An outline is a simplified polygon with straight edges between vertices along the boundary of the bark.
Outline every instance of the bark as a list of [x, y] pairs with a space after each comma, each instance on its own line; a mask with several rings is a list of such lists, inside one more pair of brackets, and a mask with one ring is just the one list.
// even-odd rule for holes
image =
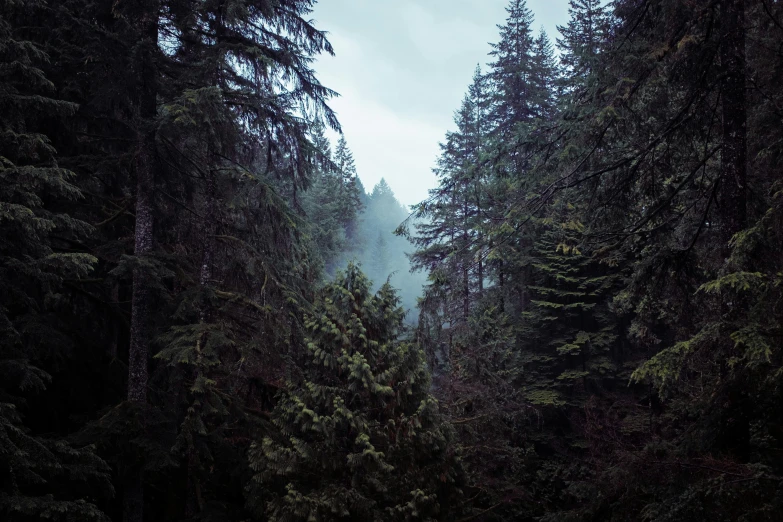
[[469, 319], [470, 307], [470, 277], [469, 270], [472, 259], [468, 257], [471, 251], [469, 231], [470, 227], [469, 218], [469, 201], [467, 193], [470, 187], [466, 185], [464, 189], [466, 194], [463, 201], [463, 244], [462, 248], [464, 249], [462, 262], [463, 268], [463, 319], [466, 325]]
[[[744, 0], [722, 0], [720, 8], [720, 46], [719, 51], [721, 66], [722, 141], [720, 190], [719, 199], [722, 218], [721, 235], [721, 244], [724, 263], [728, 264], [731, 253], [730, 241], [735, 234], [746, 227], [746, 123], [747, 115], [745, 89], [746, 74], [745, 63], [745, 11]], [[737, 301], [737, 297], [725, 294], [722, 297], [720, 331], [727, 344], [726, 349], [730, 352], [732, 344], [729, 340], [732, 329], [731, 323], [725, 319], [735, 316], [736, 311], [745, 307]], [[720, 358], [720, 374], [723, 379], [729, 373], [728, 358]]]
[[[153, 227], [154, 223], [153, 204], [156, 163], [155, 123], [157, 103], [157, 74], [155, 64], [155, 55], [158, 43], [158, 22], [159, 0], [137, 0], [126, 5], [132, 14], [133, 26], [138, 37], [136, 55], [133, 65], [138, 81], [136, 92], [136, 125], [138, 136], [135, 164], [137, 183], [136, 191], [135, 256], [140, 259], [149, 255], [153, 248]], [[131, 311], [128, 387], [128, 401], [138, 406], [143, 414], [147, 401], [149, 344], [150, 336], [150, 275], [146, 270], [137, 268], [133, 275], [133, 291]], [[124, 522], [142, 522], [144, 518], [144, 479], [141, 467], [127, 477], [124, 492]]]
[[479, 234], [478, 239], [479, 250], [478, 251], [478, 265], [477, 269], [478, 287], [478, 297], [481, 298], [483, 297], [484, 285], [484, 277], [483, 256], [484, 252], [482, 247], [483, 243], [483, 238], [482, 234]]
[[744, 0], [723, 0], [720, 13], [721, 34], [720, 53], [722, 80], [721, 79], [722, 128], [721, 193], [720, 197], [723, 217], [722, 238], [727, 258], [729, 252], [728, 243], [733, 235], [745, 228], [747, 223], [746, 196], [747, 175], [746, 170], [746, 125], [747, 115], [745, 86], [746, 78], [745, 35], [745, 11]]
[[[204, 223], [201, 230], [204, 249], [202, 253], [202, 259], [199, 282], [203, 290], [211, 283], [214, 263], [214, 236], [216, 231], [217, 207], [216, 181], [214, 170], [209, 170], [205, 198], [205, 208]], [[193, 443], [191, 441], [187, 455], [187, 494], [185, 506], [185, 516], [190, 519], [197, 515], [203, 508], [203, 501], [199, 471], [201, 467], [201, 462]], [[196, 346], [196, 359], [195, 368], [192, 377], [195, 381], [201, 377], [203, 358], [202, 349], [207, 341], [207, 336], [205, 332], [198, 340]], [[200, 305], [199, 322], [204, 324], [210, 321], [211, 311], [207, 303], [202, 301]], [[191, 401], [192, 415], [200, 415], [200, 401]]]

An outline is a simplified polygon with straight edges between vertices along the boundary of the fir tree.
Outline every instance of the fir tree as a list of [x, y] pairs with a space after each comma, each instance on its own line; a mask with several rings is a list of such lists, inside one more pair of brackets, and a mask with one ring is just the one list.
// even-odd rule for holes
[[[312, 315], [307, 317], [307, 353], [302, 382], [290, 384], [271, 414], [279, 433], [254, 444], [249, 455], [255, 474], [250, 501], [258, 516], [276, 520], [445, 520], [454, 512], [450, 504], [461, 471], [450, 440], [450, 429], [439, 419], [436, 400], [428, 394], [429, 382], [421, 350], [412, 342], [400, 340], [404, 312], [399, 306], [399, 299], [387, 283], [373, 296], [368, 281], [352, 264], [319, 294]], [[272, 492], [268, 498], [263, 497], [265, 488]]]
[[505, 24], [500, 27], [500, 41], [494, 45], [490, 55], [494, 57], [490, 74], [496, 90], [496, 98], [493, 109], [493, 119], [498, 130], [507, 139], [517, 132], [519, 126], [527, 123], [536, 116], [535, 109], [530, 100], [534, 95], [534, 90], [531, 84], [534, 75], [532, 59], [534, 44], [531, 27], [533, 16], [527, 5], [525, 0], [511, 0], [506, 10], [508, 14]]
[[557, 27], [563, 38], [557, 38], [557, 45], [561, 52], [560, 61], [567, 90], [583, 88], [588, 80], [593, 77], [599, 64], [600, 53], [605, 49], [609, 34], [609, 18], [607, 14], [607, 9], [600, 0], [569, 0], [569, 21], [567, 25]]

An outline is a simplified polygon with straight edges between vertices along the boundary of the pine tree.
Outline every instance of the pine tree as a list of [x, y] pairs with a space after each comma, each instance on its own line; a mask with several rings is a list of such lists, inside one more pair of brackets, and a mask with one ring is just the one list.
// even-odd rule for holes
[[421, 220], [411, 241], [418, 247], [411, 258], [413, 267], [429, 271], [429, 283], [420, 304], [419, 340], [427, 349], [439, 396], [447, 413], [457, 427], [469, 472], [468, 489], [476, 512], [494, 520], [510, 519], [524, 513], [525, 483], [528, 479], [523, 463], [528, 449], [522, 439], [514, 435], [515, 427], [525, 422], [527, 408], [513, 383], [517, 375], [518, 364], [515, 352], [514, 325], [504, 307], [509, 257], [499, 263], [497, 246], [492, 240], [500, 234], [495, 225], [503, 216], [503, 204], [514, 182], [503, 174], [508, 159], [504, 148], [497, 145], [498, 136], [494, 131], [491, 76], [484, 76], [477, 70], [467, 95], [455, 117], [456, 131], [448, 133], [438, 165], [439, 187], [431, 192], [430, 198], [417, 207], [414, 216]]
[[[301, 382], [290, 383], [271, 414], [279, 433], [254, 444], [249, 455], [256, 474], [249, 501], [257, 515], [272, 520], [446, 520], [454, 510], [450, 504], [461, 471], [450, 440], [450, 430], [438, 417], [436, 400], [428, 393], [429, 381], [421, 349], [408, 341], [400, 340], [404, 312], [399, 306], [399, 298], [387, 283], [374, 295], [370, 294], [370, 283], [353, 264], [320, 292], [312, 313], [307, 319], [307, 354]], [[270, 497], [263, 497], [264, 489], [270, 489]]]
[[508, 15], [505, 25], [500, 26], [500, 39], [490, 54], [495, 57], [488, 75], [491, 80], [494, 99], [490, 115], [493, 123], [491, 153], [492, 175], [488, 184], [489, 197], [495, 209], [491, 218], [492, 226], [488, 231], [486, 241], [493, 246], [487, 255], [495, 270], [505, 305], [515, 302], [524, 310], [528, 305], [529, 298], [525, 290], [530, 274], [530, 251], [533, 241], [526, 224], [531, 216], [525, 207], [528, 202], [535, 198], [541, 163], [549, 160], [554, 150], [551, 131], [555, 97], [555, 71], [551, 45], [544, 33], [534, 38], [531, 27], [533, 20], [524, 0], [513, 0], [507, 9]]
[[536, 107], [537, 117], [543, 122], [553, 122], [556, 115], [557, 85], [556, 87], [557, 69], [553, 47], [546, 33], [542, 27], [533, 44], [532, 66], [535, 72], [533, 79], [533, 93], [538, 97], [531, 100]]
[[[90, 378], [99, 383], [107, 369], [120, 367], [127, 352], [132, 273], [142, 270], [148, 274], [150, 302], [150, 379], [155, 385], [142, 418], [111, 394], [98, 394], [96, 411], [109, 412], [83, 431], [117, 471], [118, 486], [143, 467], [146, 518], [199, 517], [242, 517], [246, 435], [265, 421], [263, 414], [294, 355], [291, 350], [302, 329], [297, 319], [319, 277], [318, 264], [304, 239], [305, 222], [295, 209], [322, 156], [310, 139], [316, 121], [337, 125], [324, 100], [332, 93], [319, 84], [309, 65], [312, 54], [332, 51], [325, 37], [304, 19], [312, 2], [295, 1], [274, 3], [163, 1], [154, 22], [163, 37], [153, 49], [155, 115], [140, 130], [154, 134], [153, 251], [141, 259], [131, 256], [135, 220], [137, 120], [139, 76], [133, 61], [143, 59], [131, 23], [144, 13], [138, 3], [123, 3], [115, 11], [111, 3], [71, 0], [46, 13], [54, 31], [49, 46], [53, 53], [52, 68], [58, 86], [81, 108], [56, 134], [65, 161], [79, 174], [87, 201], [76, 206], [78, 213], [99, 225], [86, 243], [100, 259], [95, 275], [72, 282], [76, 314], [83, 310], [95, 332], [86, 342], [106, 351]], [[215, 468], [216, 459], [231, 463]]]
[[521, 383], [524, 387], [526, 399], [535, 406], [544, 408], [568, 406], [583, 409], [588, 396], [595, 395], [605, 382], [613, 382], [616, 371], [616, 362], [613, 357], [617, 336], [616, 319], [608, 308], [608, 298], [616, 285], [617, 275], [594, 261], [589, 251], [585, 251], [583, 236], [584, 228], [573, 205], [560, 199], [553, 206], [539, 225], [534, 253], [533, 271], [529, 289], [532, 297], [530, 310], [523, 312], [521, 358], [522, 368]]
[[[752, 295], [754, 303], [765, 301], [769, 273], [751, 258], [763, 259], [765, 220], [775, 214], [774, 204], [763, 195], [775, 194], [774, 183], [765, 173], [756, 178], [757, 200], [746, 194], [745, 168], [750, 147], [745, 138], [756, 131], [764, 155], [776, 155], [776, 147], [762, 147], [771, 140], [765, 126], [746, 128], [742, 121], [754, 121], [755, 106], [745, 96], [764, 98], [776, 89], [751, 87], [745, 74], [764, 70], [765, 58], [751, 59], [742, 38], [774, 22], [768, 8], [749, 9], [745, 2], [721, 2], [715, 6], [662, 1], [642, 6], [634, 1], [615, 3], [617, 41], [599, 52], [584, 91], [576, 103], [581, 105], [569, 152], [579, 151], [560, 187], [578, 187], [588, 198], [586, 235], [601, 246], [595, 253], [607, 264], [631, 262], [624, 288], [615, 293], [612, 305], [628, 326], [623, 341], [624, 369], [633, 369], [644, 355], [652, 358], [635, 372], [625, 405], [612, 412], [605, 408], [593, 415], [594, 433], [613, 431], [636, 445], [610, 455], [596, 455], [606, 463], [598, 481], [607, 500], [588, 509], [595, 513], [610, 507], [614, 517], [625, 519], [641, 514], [651, 520], [700, 518], [766, 520], [781, 500], [766, 481], [779, 473], [768, 466], [768, 447], [771, 426], [779, 422], [754, 405], [777, 395], [764, 385], [774, 381], [763, 367], [776, 356], [765, 340], [769, 330], [754, 314], [758, 309], [744, 299]], [[746, 206], [753, 199], [759, 220], [742, 232], [750, 218]], [[627, 484], [621, 492], [612, 484]]]
[[439, 177], [439, 187], [430, 192], [430, 198], [416, 207], [414, 215], [420, 222], [415, 226], [416, 236], [408, 232], [418, 249], [411, 257], [414, 269], [426, 269], [431, 275], [433, 294], [439, 291], [435, 287], [447, 288], [452, 298], [442, 303], [445, 321], [453, 327], [458, 324], [465, 326], [475, 294], [481, 295], [488, 275], [484, 265], [488, 247], [486, 241], [488, 202], [487, 186], [489, 175], [489, 157], [491, 122], [489, 117], [490, 95], [486, 77], [477, 69], [470, 87], [454, 119], [457, 130], [448, 133], [442, 146], [436, 173]]

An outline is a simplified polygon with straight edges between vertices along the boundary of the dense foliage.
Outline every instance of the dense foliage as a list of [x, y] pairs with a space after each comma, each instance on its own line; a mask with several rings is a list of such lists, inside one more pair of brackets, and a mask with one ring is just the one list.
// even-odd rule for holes
[[779, 170], [783, 157], [783, 5], [773, 0], [569, 0], [570, 19], [555, 41], [532, 30], [534, 19], [524, 0], [511, 0], [486, 68], [477, 68], [437, 162], [438, 185], [409, 218], [384, 179], [366, 194], [346, 139], [326, 137], [340, 128], [311, 64], [318, 54], [333, 52], [325, 34], [307, 20], [314, 0], [0, 0], [0, 519], [12, 521], [283, 520], [776, 521], [783, 510], [783, 353], [783, 187]]
[[370, 283], [354, 264], [320, 292], [311, 315], [306, 318], [306, 352], [301, 378], [278, 400], [271, 417], [279, 433], [252, 445], [249, 455], [252, 468], [257, 471], [252, 498], [263, 499], [265, 490], [271, 489], [271, 499], [264, 504], [270, 520], [446, 520], [454, 511], [450, 505], [461, 470], [450, 440], [450, 431], [439, 419], [436, 400], [429, 393], [429, 377], [422, 351], [416, 344], [400, 339], [405, 311], [399, 307], [399, 298], [387, 282], [372, 296]]
[[560, 29], [557, 58], [544, 36], [532, 34], [532, 16], [523, 0], [512, 0], [486, 75], [477, 74], [455, 119], [456, 131], [447, 134], [437, 172], [441, 183], [415, 210], [422, 223], [401, 228], [418, 247], [411, 260], [430, 274], [417, 335], [435, 366], [437, 392], [457, 429], [470, 476], [467, 491], [475, 494], [474, 516], [487, 520], [776, 520], [783, 502], [779, 453], [783, 424], [780, 372], [780, 206], [780, 86], [783, 11], [779, 3], [767, 1], [570, 0], [570, 22]]

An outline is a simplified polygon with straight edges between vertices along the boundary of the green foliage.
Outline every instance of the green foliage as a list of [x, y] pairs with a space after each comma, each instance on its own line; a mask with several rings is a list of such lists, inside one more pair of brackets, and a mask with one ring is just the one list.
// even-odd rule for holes
[[422, 352], [416, 344], [401, 340], [403, 312], [395, 292], [386, 284], [374, 296], [370, 292], [370, 283], [356, 267], [351, 265], [320, 292], [312, 313], [306, 320], [306, 354], [301, 382], [291, 382], [271, 413], [277, 432], [252, 445], [249, 456], [255, 474], [249, 502], [259, 518], [274, 520], [447, 520], [454, 511], [450, 503], [461, 473], [449, 427], [440, 419], [435, 399], [429, 393], [429, 380]]
[[333, 274], [344, 252], [351, 249], [358, 240], [357, 222], [363, 207], [361, 199], [364, 194], [359, 185], [353, 157], [344, 137], [340, 138], [333, 158], [328, 141], [321, 127], [317, 127], [314, 142], [320, 149], [325, 160], [321, 167], [316, 171], [313, 182], [304, 195], [302, 205], [311, 227], [314, 251], [321, 259], [327, 274]]
[[23, 422], [30, 410], [29, 401], [45, 391], [52, 378], [42, 365], [63, 358], [70, 345], [54, 317], [64, 305], [63, 284], [65, 280], [89, 275], [97, 260], [90, 254], [67, 251], [67, 240], [78, 241], [92, 231], [90, 225], [61, 209], [81, 197], [73, 172], [60, 167], [44, 121], [70, 116], [76, 110], [74, 105], [55, 98], [55, 89], [42, 69], [50, 58], [41, 47], [16, 30], [27, 17], [34, 16], [39, 6], [31, 4], [29, 12], [11, 2], [2, 2], [0, 14], [0, 110], [3, 116], [0, 126], [0, 347], [0, 517], [7, 521], [38, 520], [109, 520], [98, 506], [113, 495], [108, 465], [94, 454], [93, 448], [71, 446], [60, 436], [44, 437], [31, 431]]
[[[0, 519], [5, 520], [120, 520], [120, 502], [145, 499], [133, 516], [150, 520], [416, 520], [773, 521], [783, 509], [782, 318], [783, 143], [780, 128], [782, 12], [780, 2], [637, 0], [571, 0], [556, 59], [547, 34], [533, 35], [533, 17], [524, 0], [511, 0], [487, 72], [477, 70], [443, 143], [436, 171], [439, 184], [409, 218], [384, 179], [366, 195], [345, 137], [332, 149], [324, 129], [340, 130], [312, 66], [316, 54], [333, 52], [325, 35], [308, 21], [313, 0], [0, 1]], [[427, 275], [395, 278], [409, 307], [426, 277], [416, 332], [405, 331], [400, 299], [388, 282], [396, 267], [407, 266], [408, 239], [416, 247], [409, 261]], [[127, 362], [139, 339], [151, 357], [144, 401], [126, 402]], [[374, 285], [353, 265], [319, 291], [318, 284], [350, 257], [364, 260]]]

